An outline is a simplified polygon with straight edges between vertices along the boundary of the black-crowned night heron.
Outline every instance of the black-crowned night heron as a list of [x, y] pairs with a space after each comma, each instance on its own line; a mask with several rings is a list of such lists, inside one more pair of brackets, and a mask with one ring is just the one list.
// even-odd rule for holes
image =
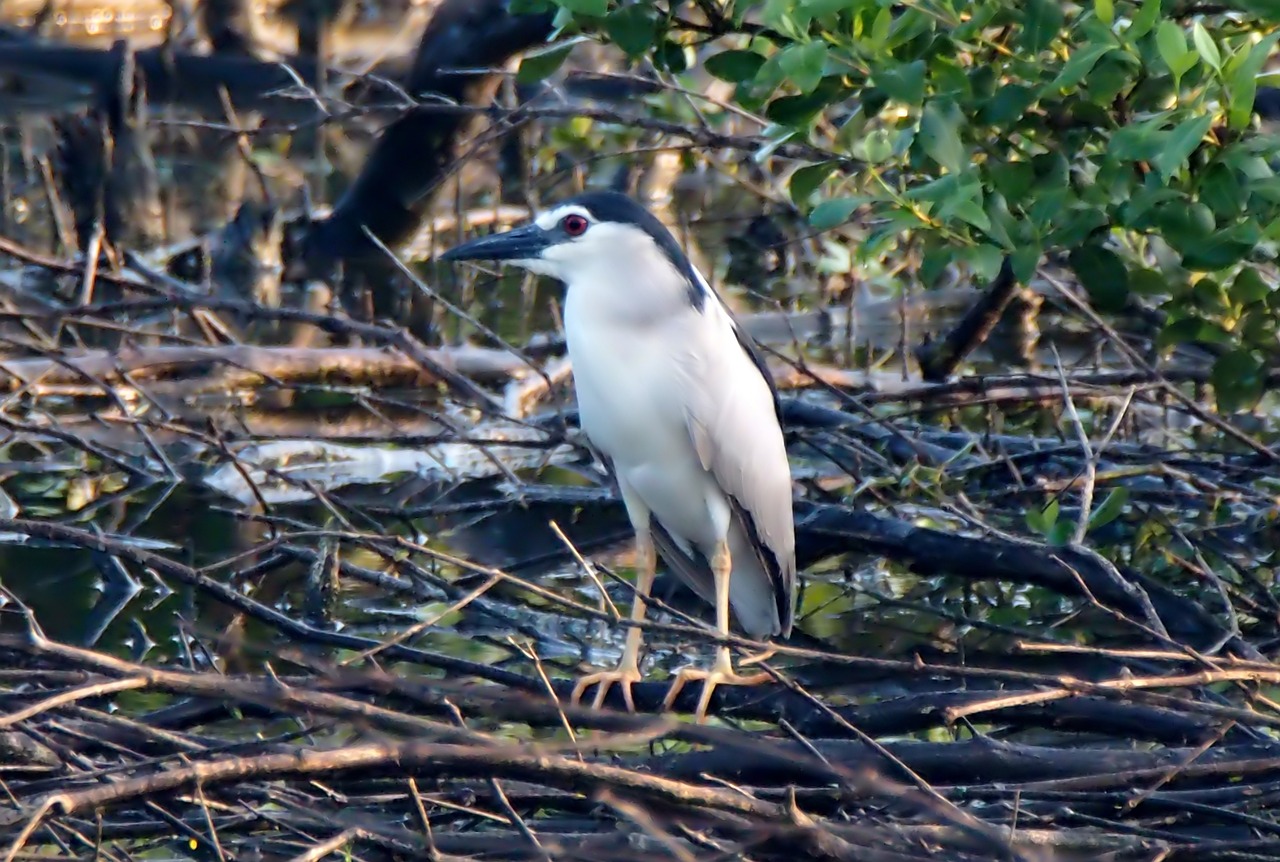
[[[745, 633], [757, 638], [789, 634], [794, 620], [795, 568], [791, 478], [773, 383], [764, 362], [723, 303], [658, 219], [624, 194], [591, 191], [566, 201], [524, 226], [462, 244], [443, 254], [443, 260], [497, 260], [561, 280], [565, 285], [564, 330], [573, 370], [581, 428], [615, 477], [637, 537], [638, 576], [631, 620], [642, 622], [656, 567], [655, 547], [675, 574], [715, 607], [718, 633], [729, 635], [730, 607]], [[727, 647], [722, 645], [710, 670], [686, 668], [678, 672], [664, 703], [669, 708], [687, 681], [704, 680], [696, 715], [703, 720], [715, 685], [749, 685], [767, 681], [767, 675], [738, 675]], [[635, 710], [630, 685], [641, 678], [638, 666], [641, 631], [631, 626], [618, 668], [581, 678], [573, 695], [575, 703], [590, 685], [598, 684], [597, 708], [612, 684], [621, 686], [628, 708]]]

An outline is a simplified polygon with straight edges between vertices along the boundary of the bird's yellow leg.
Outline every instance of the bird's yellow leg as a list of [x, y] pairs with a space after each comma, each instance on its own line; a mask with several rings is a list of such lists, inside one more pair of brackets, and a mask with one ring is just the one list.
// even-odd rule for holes
[[[624, 701], [629, 711], [636, 712], [631, 687], [642, 678], [638, 664], [639, 653], [642, 642], [642, 633], [639, 627], [629, 627], [622, 656], [616, 669], [588, 674], [578, 681], [571, 696], [571, 704], [577, 704], [587, 689], [594, 685], [599, 685], [592, 708], [598, 709], [602, 706], [609, 689], [615, 682], [622, 689]], [[656, 552], [650, 536], [637, 534], [636, 544], [637, 560], [637, 576], [636, 593], [632, 606], [630, 620], [637, 623], [644, 621], [647, 600], [655, 577], [656, 563]]]
[[[756, 685], [769, 682], [772, 678], [766, 673], [741, 676], [734, 670], [729, 648], [723, 645], [718, 648], [716, 661], [709, 670], [687, 668], [679, 670], [664, 700], [664, 709], [670, 709], [683, 687], [690, 681], [703, 680], [703, 690], [695, 714], [696, 722], [704, 722], [711, 695], [717, 685]], [[729, 587], [732, 564], [727, 542], [722, 540], [719, 544], [711, 562], [714, 579], [716, 604], [717, 630], [723, 636], [728, 636], [730, 614]], [[767, 654], [756, 660], [768, 658]]]

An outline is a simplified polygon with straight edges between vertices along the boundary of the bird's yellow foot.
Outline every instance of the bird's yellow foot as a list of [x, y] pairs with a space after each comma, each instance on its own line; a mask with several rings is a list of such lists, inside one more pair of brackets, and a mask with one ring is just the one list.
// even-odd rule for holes
[[[704, 722], [712, 693], [717, 685], [753, 686], [771, 682], [773, 677], [766, 673], [743, 675], [737, 673], [734, 669], [727, 649], [722, 649], [712, 669], [686, 668], [679, 670], [664, 700], [664, 709], [670, 710], [678, 695], [687, 683], [700, 680], [703, 682], [703, 689], [695, 714], [695, 719], [699, 724]], [[766, 656], [756, 660], [763, 660]]]
[[636, 662], [624, 662], [615, 669], [589, 674], [579, 679], [571, 695], [570, 701], [571, 705], [577, 705], [586, 691], [593, 685], [598, 686], [593, 705], [593, 709], [601, 709], [611, 685], [617, 684], [621, 689], [627, 710], [634, 713], [636, 711], [632, 693], [632, 685], [642, 679]]
[[757, 664], [766, 661], [776, 655], [778, 651], [776, 648], [771, 648], [763, 652], [740, 659], [738, 663], [739, 667]]

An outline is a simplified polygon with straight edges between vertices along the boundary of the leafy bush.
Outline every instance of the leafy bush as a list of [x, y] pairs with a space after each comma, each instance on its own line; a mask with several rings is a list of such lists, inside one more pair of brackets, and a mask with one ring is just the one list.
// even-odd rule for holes
[[[561, 26], [601, 36], [633, 58], [646, 57], [658, 68], [680, 74], [697, 44], [705, 72], [735, 84], [735, 103], [773, 122], [765, 137], [804, 142], [825, 157], [795, 166], [789, 193], [815, 229], [833, 229], [855, 218], [871, 226], [857, 251], [863, 261], [909, 253], [920, 258], [919, 277], [928, 285], [949, 265], [964, 264], [979, 278], [993, 278], [1007, 256], [1020, 280], [1027, 281], [1047, 255], [1067, 261], [1099, 311], [1118, 312], [1136, 297], [1165, 311], [1161, 343], [1217, 344], [1216, 389], [1223, 409], [1247, 408], [1262, 394], [1263, 368], [1276, 352], [1275, 254], [1280, 235], [1280, 177], [1276, 172], [1277, 141], [1259, 130], [1253, 115], [1255, 95], [1280, 36], [1280, 5], [1274, 0], [1238, 0], [1210, 7], [1174, 0], [915, 0], [780, 0], [679, 3], [555, 0]], [[522, 0], [525, 8], [550, 5], [549, 0]], [[542, 57], [538, 75], [555, 68]]]

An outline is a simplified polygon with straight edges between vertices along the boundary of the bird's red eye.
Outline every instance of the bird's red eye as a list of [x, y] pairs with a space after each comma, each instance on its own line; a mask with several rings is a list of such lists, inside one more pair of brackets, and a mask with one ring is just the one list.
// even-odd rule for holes
[[585, 233], [589, 225], [588, 220], [580, 214], [569, 214], [562, 219], [561, 226], [565, 233], [572, 237], [580, 236]]

